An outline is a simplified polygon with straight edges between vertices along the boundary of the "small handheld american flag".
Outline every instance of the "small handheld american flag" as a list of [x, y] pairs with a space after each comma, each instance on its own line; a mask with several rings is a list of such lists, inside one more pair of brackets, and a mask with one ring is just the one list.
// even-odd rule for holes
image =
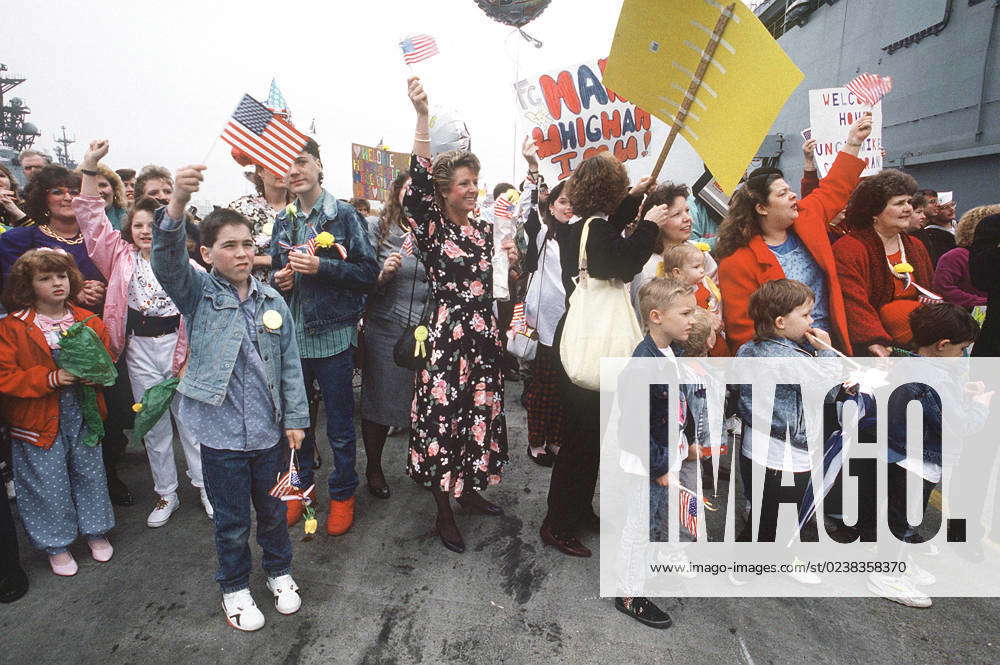
[[413, 236], [412, 232], [407, 232], [404, 237], [402, 245], [402, 254], [405, 256], [412, 256], [414, 253], [414, 245]]
[[290, 459], [288, 471], [278, 476], [275, 484], [269, 492], [270, 496], [277, 498], [283, 501], [293, 501], [298, 500], [305, 501], [307, 504], [311, 502], [307, 495], [313, 488], [313, 485], [305, 489], [301, 488], [301, 483], [295, 463], [295, 455], [293, 451]]
[[511, 219], [513, 214], [514, 204], [509, 201], [506, 197], [502, 196], [494, 202], [494, 216], [497, 218]]
[[869, 73], [863, 73], [844, 86], [852, 92], [864, 103], [872, 107], [876, 104], [887, 94], [892, 90], [892, 78], [888, 76], [881, 76]]
[[222, 140], [250, 156], [254, 163], [261, 166], [279, 177], [284, 177], [308, 140], [307, 136], [298, 131], [292, 124], [272, 111], [249, 95], [245, 94], [221, 134]]
[[515, 304], [511, 321], [511, 329], [515, 332], [525, 332], [528, 327], [525, 312], [525, 306], [523, 302]]
[[691, 534], [696, 540], [698, 537], [698, 499], [696, 494], [684, 487], [680, 487], [679, 492], [679, 512], [680, 522]]
[[435, 55], [440, 53], [434, 38], [425, 34], [415, 34], [404, 38], [399, 44], [406, 64], [411, 65], [426, 60]]

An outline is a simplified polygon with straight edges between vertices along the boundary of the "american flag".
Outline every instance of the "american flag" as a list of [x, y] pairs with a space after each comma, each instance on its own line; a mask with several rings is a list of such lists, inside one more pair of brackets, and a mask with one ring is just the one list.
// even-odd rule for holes
[[412, 256], [414, 253], [414, 244], [412, 232], [406, 232], [402, 245], [402, 254], [405, 256]]
[[679, 514], [681, 523], [691, 534], [696, 540], [698, 537], [698, 501], [697, 496], [691, 491], [686, 488], [681, 487], [679, 490]]
[[296, 490], [292, 480], [293, 471], [289, 471], [279, 475], [275, 484], [269, 492], [269, 495], [275, 498], [281, 498], [287, 494]]
[[281, 241], [277, 242], [280, 248], [287, 251], [301, 251], [310, 255], [315, 255], [316, 251], [316, 245], [315, 236], [304, 243], [296, 245]]
[[515, 332], [525, 332], [528, 327], [525, 312], [525, 307], [523, 302], [515, 304], [511, 321], [511, 329]]
[[500, 218], [511, 219], [513, 212], [514, 204], [512, 203], [503, 196], [502, 196], [496, 200], [494, 206], [494, 216]]
[[232, 146], [238, 148], [251, 157], [254, 162], [278, 176], [283, 177], [287, 174], [292, 164], [306, 143], [308, 138], [287, 121], [250, 96], [245, 94], [222, 133], [221, 138]]
[[407, 65], [411, 65], [427, 59], [440, 53], [434, 38], [425, 34], [416, 34], [404, 38], [399, 44], [403, 54], [404, 60]]
[[877, 104], [892, 88], [892, 78], [888, 76], [880, 76], [869, 73], [865, 73], [860, 75], [844, 86], [855, 94], [861, 101], [870, 106]]

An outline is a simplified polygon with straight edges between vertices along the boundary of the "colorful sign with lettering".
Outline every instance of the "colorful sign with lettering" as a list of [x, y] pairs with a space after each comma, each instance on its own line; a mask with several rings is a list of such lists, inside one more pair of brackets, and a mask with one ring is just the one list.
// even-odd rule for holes
[[[724, 32], [680, 133], [708, 166], [724, 190], [731, 195], [771, 127], [781, 109], [804, 76], [742, 0], [735, 3], [735, 11]], [[625, 0], [602, 82], [667, 123], [672, 123], [682, 104], [724, 5], [714, 0]], [[663, 144], [662, 140], [649, 147], [657, 153]]]
[[409, 167], [409, 154], [392, 152], [378, 148], [370, 147], [352, 143], [353, 196], [375, 201], [385, 201], [390, 194], [392, 182], [397, 175]]
[[810, 121], [813, 137], [817, 142], [815, 153], [815, 160], [819, 177], [825, 177], [837, 154], [846, 142], [850, 126], [861, 116], [870, 110], [872, 114], [872, 132], [860, 148], [859, 157], [865, 160], [867, 165], [861, 176], [865, 177], [879, 173], [883, 168], [882, 145], [882, 101], [871, 108], [845, 87], [809, 90]]
[[[566, 179], [585, 158], [602, 151], [611, 151], [627, 168], [633, 181], [650, 173], [657, 154], [653, 152], [657, 137], [661, 144], [667, 133], [663, 123], [603, 85], [601, 79], [605, 62], [603, 58], [517, 81], [514, 86], [519, 112], [521, 129], [532, 136], [537, 146], [540, 167], [547, 178]], [[698, 165], [693, 165], [691, 171], [700, 172]]]

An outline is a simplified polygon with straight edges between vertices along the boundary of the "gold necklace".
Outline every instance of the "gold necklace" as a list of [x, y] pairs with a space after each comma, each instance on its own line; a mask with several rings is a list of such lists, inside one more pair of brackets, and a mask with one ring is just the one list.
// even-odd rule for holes
[[50, 229], [48, 225], [39, 225], [38, 228], [42, 233], [59, 241], [65, 244], [72, 245], [77, 245], [83, 243], [83, 238], [82, 233], [78, 232], [76, 236], [68, 239], [58, 234], [54, 231]]

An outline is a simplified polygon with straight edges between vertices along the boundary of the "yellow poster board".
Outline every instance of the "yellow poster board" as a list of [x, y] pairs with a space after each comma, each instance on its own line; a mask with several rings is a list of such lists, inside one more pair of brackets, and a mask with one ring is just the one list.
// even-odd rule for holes
[[[692, 104], [681, 133], [704, 161], [724, 190], [729, 194], [733, 192], [783, 106], [804, 76], [743, 1], [739, 0]], [[605, 86], [669, 124], [673, 123], [725, 3], [708, 0], [625, 0], [603, 79]]]

